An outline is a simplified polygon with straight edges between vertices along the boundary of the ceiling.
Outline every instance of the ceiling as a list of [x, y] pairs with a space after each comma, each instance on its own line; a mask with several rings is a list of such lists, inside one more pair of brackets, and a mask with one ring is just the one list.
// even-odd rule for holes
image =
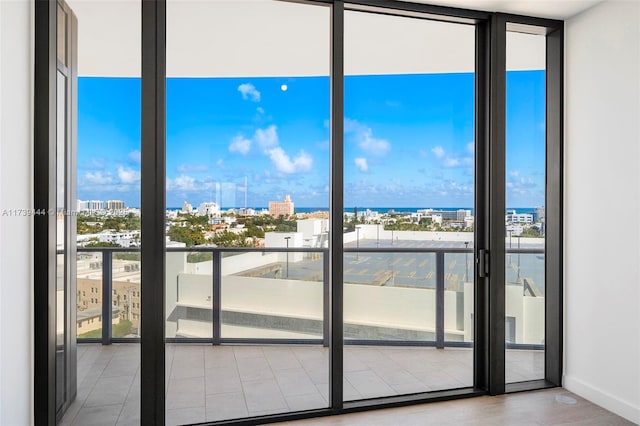
[[604, 0], [412, 0], [413, 3], [420, 3], [478, 10], [516, 14], [563, 20], [567, 19], [603, 1]]
[[[174, 77], [324, 76], [329, 74], [330, 11], [327, 7], [288, 1], [244, 0], [167, 0], [167, 76]], [[474, 72], [474, 31], [473, 26], [358, 12], [348, 12], [345, 16], [345, 75]], [[80, 76], [139, 77], [141, 51], [140, 0], [67, 0], [78, 17], [78, 72]], [[559, 19], [564, 19], [600, 2], [595, 0], [420, 0], [416, 2]], [[542, 69], [544, 65], [544, 37], [508, 33], [507, 70]]]

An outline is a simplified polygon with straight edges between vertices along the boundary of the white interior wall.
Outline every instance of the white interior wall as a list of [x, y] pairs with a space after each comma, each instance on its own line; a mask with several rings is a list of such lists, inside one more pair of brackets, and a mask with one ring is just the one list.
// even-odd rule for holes
[[27, 425], [32, 423], [32, 295], [32, 219], [24, 216], [6, 216], [1, 212], [7, 209], [28, 209], [33, 207], [32, 172], [32, 121], [31, 117], [33, 93], [32, 88], [32, 31], [33, 27], [32, 2], [22, 1], [0, 1], [0, 235], [0, 425]]
[[[635, 422], [640, 423], [640, 251], [640, 223], [638, 219], [640, 204], [640, 45], [640, 1], [607, 1], [566, 21], [565, 80], [565, 354], [564, 383], [566, 388]], [[599, 221], [594, 214], [600, 208], [612, 213], [603, 221]]]

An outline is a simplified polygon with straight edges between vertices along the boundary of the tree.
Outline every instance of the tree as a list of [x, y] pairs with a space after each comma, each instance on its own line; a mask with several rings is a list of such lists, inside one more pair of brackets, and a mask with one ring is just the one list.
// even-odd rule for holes
[[206, 261], [211, 261], [212, 259], [212, 253], [208, 252], [198, 252], [194, 253], [189, 253], [187, 256], [187, 263], [198, 263]]
[[278, 232], [296, 232], [297, 230], [297, 222], [295, 221], [290, 220], [286, 220], [281, 216], [280, 216], [275, 227], [275, 231]]
[[427, 217], [424, 217], [420, 219], [419, 224], [421, 225], [430, 226], [432, 223], [432, 219]]
[[539, 229], [534, 227], [528, 227], [523, 229], [521, 236], [524, 237], [537, 238], [541, 237], [541, 235]]
[[112, 242], [98, 241], [91, 241], [84, 246], [86, 247], [121, 247], [120, 244]]
[[167, 233], [167, 234], [173, 241], [182, 242], [188, 247], [204, 244], [206, 240], [202, 228], [197, 227], [186, 226], [172, 225]]
[[265, 237], [265, 233], [263, 229], [257, 226], [250, 223], [246, 224], [245, 232], [247, 236], [247, 237], [256, 238], [263, 238]]
[[141, 254], [136, 252], [132, 252], [134, 253], [114, 253], [113, 256], [114, 259], [124, 260], [135, 261], [140, 261], [141, 259]]

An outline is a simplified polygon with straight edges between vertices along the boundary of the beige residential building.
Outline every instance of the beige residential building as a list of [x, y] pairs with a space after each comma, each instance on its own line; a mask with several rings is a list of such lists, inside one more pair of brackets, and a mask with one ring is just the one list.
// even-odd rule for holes
[[290, 195], [286, 195], [285, 200], [283, 201], [269, 201], [269, 214], [274, 217], [285, 216], [289, 216], [294, 214], [294, 202], [291, 201]]

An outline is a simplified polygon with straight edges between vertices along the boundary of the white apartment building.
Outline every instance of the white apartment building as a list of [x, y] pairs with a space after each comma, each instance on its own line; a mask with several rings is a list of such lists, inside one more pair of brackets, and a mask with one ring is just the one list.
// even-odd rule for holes
[[533, 214], [527, 213], [522, 213], [518, 214], [518, 213], [513, 212], [508, 214], [505, 217], [505, 221], [509, 223], [523, 223], [530, 224], [534, 222], [533, 218]]
[[100, 200], [87, 200], [85, 201], [81, 200], [77, 200], [77, 208], [79, 212], [85, 212], [90, 211], [88, 212], [104, 210], [105, 208], [105, 203]]
[[125, 209], [125, 205], [124, 201], [120, 200], [107, 200], [106, 203], [106, 209], [110, 211], [121, 211]]
[[218, 204], [214, 202], [204, 202], [199, 205], [199, 206], [197, 210], [198, 215], [200, 215], [215, 216], [220, 214], [220, 209]]

